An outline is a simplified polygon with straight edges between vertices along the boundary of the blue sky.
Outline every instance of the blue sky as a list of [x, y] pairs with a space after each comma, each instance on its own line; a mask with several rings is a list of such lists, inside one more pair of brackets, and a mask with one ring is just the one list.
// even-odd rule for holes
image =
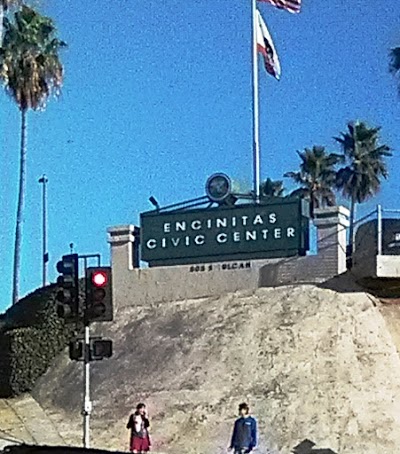
[[[43, 172], [49, 177], [49, 272], [51, 280], [56, 277], [55, 263], [73, 241], [79, 253], [101, 252], [105, 264], [110, 260], [106, 232], [108, 226], [138, 222], [139, 213], [150, 208], [148, 197], [153, 194], [162, 205], [204, 194], [204, 182], [211, 173], [223, 171], [238, 180], [251, 182], [251, 125], [250, 0], [145, 1], [50, 0], [41, 2], [43, 11], [55, 19], [61, 36], [70, 45], [63, 55], [66, 76], [62, 97], [50, 101], [46, 112], [29, 114], [28, 159], [21, 284], [22, 296], [41, 284], [41, 187], [37, 181]], [[299, 167], [296, 151], [315, 144], [338, 150], [332, 138], [345, 128], [348, 121], [361, 119], [382, 127], [382, 139], [395, 150], [395, 157], [390, 160], [390, 178], [376, 198], [361, 208], [362, 214], [381, 202], [386, 208], [399, 208], [400, 101], [393, 78], [388, 72], [388, 50], [395, 45], [400, 45], [400, 3], [368, 0], [304, 0], [302, 14], [292, 15], [260, 2], [259, 7], [274, 39], [282, 67], [282, 78], [279, 83], [260, 69], [262, 177], [280, 178], [284, 172]], [[5, 93], [0, 93], [1, 208], [0, 235], [0, 311], [10, 303], [13, 241], [18, 177], [19, 112]]]

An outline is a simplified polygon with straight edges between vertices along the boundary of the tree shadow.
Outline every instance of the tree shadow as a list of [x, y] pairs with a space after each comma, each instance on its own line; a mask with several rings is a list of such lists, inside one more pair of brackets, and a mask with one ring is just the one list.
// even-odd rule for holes
[[350, 272], [352, 271], [347, 271], [328, 280], [318, 285], [320, 288], [333, 290], [340, 293], [346, 293], [365, 292], [369, 289], [356, 280], [355, 276]]
[[313, 449], [316, 444], [312, 441], [308, 439], [307, 439], [303, 441], [293, 449], [292, 453], [295, 454], [336, 454], [335, 452], [328, 448], [318, 449]]

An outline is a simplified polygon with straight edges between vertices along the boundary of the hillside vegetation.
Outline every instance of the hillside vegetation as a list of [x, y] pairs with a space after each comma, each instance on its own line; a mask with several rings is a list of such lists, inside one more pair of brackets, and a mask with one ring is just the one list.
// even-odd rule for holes
[[[312, 286], [288, 286], [236, 293], [221, 297], [166, 303], [153, 307], [131, 307], [119, 312], [114, 323], [96, 328], [115, 341], [115, 352], [112, 359], [96, 363], [92, 366], [94, 411], [92, 421], [94, 446], [114, 449], [127, 450], [128, 433], [125, 427], [127, 417], [134, 404], [143, 400], [147, 403], [152, 420], [152, 435], [156, 451], [172, 453], [221, 453], [226, 451], [237, 404], [244, 400], [249, 402], [259, 422], [260, 434], [260, 452], [265, 453], [267, 446], [273, 452], [288, 454], [292, 448], [307, 438], [314, 441], [318, 448], [329, 448], [340, 454], [394, 454], [400, 445], [400, 358], [375, 300], [365, 293], [341, 293]], [[82, 386], [81, 363], [70, 362], [65, 352], [38, 382], [34, 394], [58, 428], [63, 438], [72, 443], [81, 443], [81, 392]]]
[[9, 397], [19, 395], [32, 389], [36, 381], [48, 368], [54, 359], [65, 347], [72, 333], [71, 326], [65, 325], [64, 321], [57, 316], [55, 309], [55, 300], [56, 288], [53, 284], [47, 287], [38, 289], [22, 299], [16, 304], [11, 306], [5, 313], [0, 315], [0, 397]]

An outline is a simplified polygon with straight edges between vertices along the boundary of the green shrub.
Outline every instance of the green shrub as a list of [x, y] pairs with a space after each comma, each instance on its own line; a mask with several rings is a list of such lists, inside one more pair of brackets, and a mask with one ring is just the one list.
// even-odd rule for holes
[[36, 381], [48, 368], [52, 361], [59, 352], [64, 349], [73, 333], [73, 328], [57, 316], [55, 298], [56, 286], [52, 285], [43, 289], [37, 290], [21, 300], [9, 309], [2, 318], [0, 329], [0, 397], [14, 396], [32, 389]]

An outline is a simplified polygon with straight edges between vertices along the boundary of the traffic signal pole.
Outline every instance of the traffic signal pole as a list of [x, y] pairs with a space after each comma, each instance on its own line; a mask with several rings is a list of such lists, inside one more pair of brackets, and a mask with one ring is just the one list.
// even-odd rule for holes
[[[100, 337], [90, 338], [90, 323], [95, 322], [113, 321], [112, 288], [112, 272], [111, 267], [100, 266], [100, 254], [94, 254], [86, 255], [70, 254], [63, 256], [57, 264], [57, 270], [60, 274], [57, 280], [59, 288], [56, 296], [57, 304], [56, 314], [65, 319], [65, 323], [74, 323], [81, 330], [84, 326], [84, 336], [70, 342], [70, 359], [82, 361], [83, 365], [83, 401], [82, 406], [83, 426], [83, 448], [90, 448], [90, 419], [92, 411], [92, 402], [90, 398], [90, 361], [99, 360], [112, 357], [112, 341]], [[80, 299], [79, 282], [79, 259], [84, 259], [85, 275], [85, 298], [83, 303]], [[97, 258], [98, 267], [87, 267], [89, 258]]]
[[84, 393], [83, 412], [82, 410], [83, 418], [83, 446], [86, 448], [90, 448], [90, 417], [92, 409], [92, 403], [90, 399], [90, 331], [89, 324], [85, 321], [84, 334], [84, 363], [83, 361], [84, 369], [83, 371], [84, 375]]
[[[90, 324], [84, 315], [84, 359], [83, 363], [84, 387], [84, 394], [82, 414], [83, 416], [83, 444], [84, 448], [90, 448], [90, 418], [92, 410], [92, 403], [90, 399]], [[78, 257], [84, 260], [85, 277], [87, 273], [88, 258], [97, 258], [98, 266], [100, 266], [100, 254], [88, 254], [86, 255], [81, 255]], [[88, 293], [87, 280], [85, 279], [85, 296]]]

